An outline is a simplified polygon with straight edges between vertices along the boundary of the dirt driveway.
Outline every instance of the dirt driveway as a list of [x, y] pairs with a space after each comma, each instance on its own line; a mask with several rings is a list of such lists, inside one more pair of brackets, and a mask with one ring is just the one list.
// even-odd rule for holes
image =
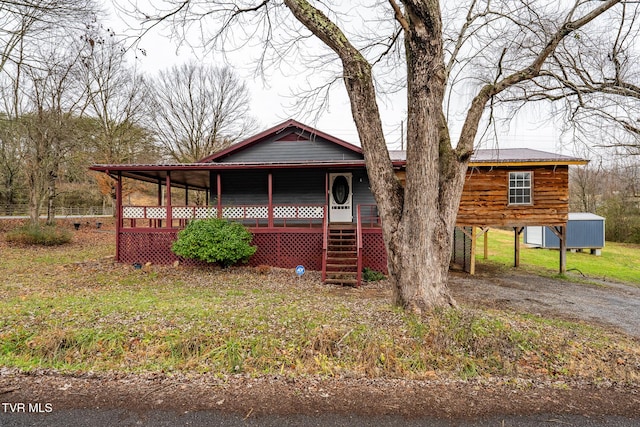
[[541, 277], [525, 273], [509, 272], [500, 275], [492, 272], [472, 277], [466, 274], [452, 273], [450, 277], [450, 287], [456, 300], [473, 305], [477, 304], [502, 308], [511, 308], [515, 310], [574, 320], [580, 320], [611, 326], [640, 339], [640, 287], [609, 282], [596, 285], [572, 283], [567, 281]]

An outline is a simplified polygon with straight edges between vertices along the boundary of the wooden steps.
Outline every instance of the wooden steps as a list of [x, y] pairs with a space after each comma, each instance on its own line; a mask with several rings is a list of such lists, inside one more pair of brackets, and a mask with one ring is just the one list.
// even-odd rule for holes
[[358, 286], [357, 277], [357, 232], [355, 228], [351, 227], [328, 228], [327, 245], [327, 252], [325, 269], [326, 275], [325, 283], [352, 286]]

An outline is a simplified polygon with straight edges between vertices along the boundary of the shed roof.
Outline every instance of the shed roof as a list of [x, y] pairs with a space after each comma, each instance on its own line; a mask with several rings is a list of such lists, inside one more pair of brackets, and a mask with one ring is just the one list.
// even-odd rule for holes
[[584, 212], [569, 212], [568, 217], [569, 221], [589, 221], [593, 220], [600, 221], [605, 219], [604, 217], [596, 215], [596, 214]]

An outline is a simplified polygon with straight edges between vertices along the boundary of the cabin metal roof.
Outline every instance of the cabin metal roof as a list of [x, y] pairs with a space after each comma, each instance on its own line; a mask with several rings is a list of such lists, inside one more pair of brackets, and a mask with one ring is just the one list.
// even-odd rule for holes
[[[553, 153], [527, 148], [505, 148], [503, 149], [479, 149], [474, 151], [470, 161], [470, 167], [487, 166], [504, 166], [539, 165], [582, 165], [589, 162], [585, 159]], [[390, 150], [390, 156], [392, 160], [399, 161], [406, 161], [406, 150]]]

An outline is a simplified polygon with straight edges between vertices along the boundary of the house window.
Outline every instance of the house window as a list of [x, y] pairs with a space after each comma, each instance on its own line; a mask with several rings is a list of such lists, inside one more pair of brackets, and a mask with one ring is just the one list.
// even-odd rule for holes
[[509, 172], [509, 204], [514, 205], [532, 204], [532, 172]]

